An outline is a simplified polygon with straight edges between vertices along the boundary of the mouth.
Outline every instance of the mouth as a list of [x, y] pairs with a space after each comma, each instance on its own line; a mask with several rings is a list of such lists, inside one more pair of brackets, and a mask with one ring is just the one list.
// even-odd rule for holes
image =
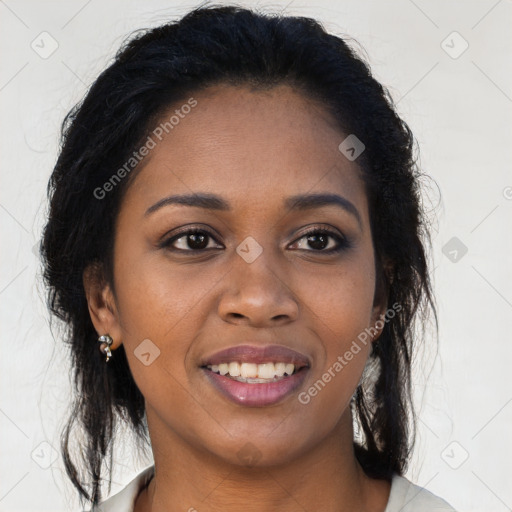
[[260, 407], [277, 403], [292, 393], [304, 380], [310, 365], [309, 359], [304, 355], [285, 347], [276, 345], [261, 347], [242, 345], [219, 352], [207, 358], [200, 366], [211, 384], [227, 398], [240, 405]]

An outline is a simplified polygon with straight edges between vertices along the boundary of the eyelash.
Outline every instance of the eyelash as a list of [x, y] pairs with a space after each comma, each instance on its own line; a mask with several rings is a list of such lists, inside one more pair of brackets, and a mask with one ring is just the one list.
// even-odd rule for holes
[[[350, 240], [329, 229], [314, 227], [309, 229], [291, 243], [294, 244], [302, 239], [312, 235], [327, 235], [337, 241], [337, 247], [326, 250], [316, 250], [312, 249], [306, 251], [325, 254], [335, 254], [352, 247]], [[211, 249], [179, 249], [172, 247], [172, 243], [189, 235], [199, 234], [203, 234], [218, 243], [214, 235], [209, 231], [205, 229], [191, 228], [181, 232], [168, 239], [163, 241], [160, 245], [161, 248], [166, 248], [171, 251], [175, 252], [190, 253], [196, 253], [204, 252]]]

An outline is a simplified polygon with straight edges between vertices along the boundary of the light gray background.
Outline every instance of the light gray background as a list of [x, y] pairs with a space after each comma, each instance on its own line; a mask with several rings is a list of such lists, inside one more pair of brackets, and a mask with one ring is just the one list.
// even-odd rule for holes
[[[286, 13], [318, 17], [330, 32], [354, 37], [366, 50], [376, 78], [389, 87], [401, 113], [420, 142], [422, 168], [440, 185], [441, 203], [433, 186], [426, 207], [435, 209], [438, 221], [434, 225], [433, 276], [440, 316], [440, 349], [436, 360], [434, 348], [424, 351], [425, 361], [415, 367], [415, 387], [420, 414], [418, 442], [408, 477], [445, 498], [460, 511], [499, 512], [512, 509], [511, 369], [512, 253], [512, 175], [510, 167], [512, 92], [512, 42], [510, 35], [512, 4], [510, 0], [453, 1], [399, 0], [392, 2], [353, 1], [239, 2], [279, 10], [288, 5]], [[3, 57], [0, 64], [1, 156], [0, 221], [1, 236], [0, 299], [2, 357], [0, 371], [0, 511], [53, 511], [76, 510], [78, 501], [63, 472], [59, 452], [59, 436], [68, 406], [70, 384], [66, 350], [50, 336], [34, 248], [44, 222], [46, 184], [57, 154], [59, 126], [65, 114], [104, 67], [129, 32], [184, 14], [196, 2], [148, 1], [30, 1], [0, 0], [0, 39]], [[118, 452], [113, 493], [150, 461], [134, 459], [129, 448]], [[55, 52], [47, 56], [52, 44], [59, 44]], [[468, 249], [463, 256], [461, 243]]]

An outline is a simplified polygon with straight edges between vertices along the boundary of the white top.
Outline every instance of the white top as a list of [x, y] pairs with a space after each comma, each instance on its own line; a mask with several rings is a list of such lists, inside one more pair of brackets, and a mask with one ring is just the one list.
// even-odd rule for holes
[[[404, 477], [395, 474], [392, 479], [390, 494], [386, 508], [384, 512], [457, 512], [448, 503], [425, 489], [412, 483]], [[135, 501], [139, 492], [146, 484], [153, 475], [154, 471], [154, 465], [150, 465], [139, 473], [137, 476], [118, 492], [105, 500], [99, 505], [91, 510], [91, 512], [133, 512]]]

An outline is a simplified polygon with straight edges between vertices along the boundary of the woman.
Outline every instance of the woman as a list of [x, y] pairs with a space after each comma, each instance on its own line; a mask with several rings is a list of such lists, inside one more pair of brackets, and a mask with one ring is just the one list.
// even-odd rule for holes
[[[67, 472], [80, 495], [94, 510], [148, 512], [188, 510], [385, 511], [453, 510], [447, 503], [403, 478], [413, 443], [414, 423], [410, 394], [410, 369], [415, 321], [435, 312], [424, 245], [429, 239], [422, 209], [411, 131], [397, 115], [386, 90], [372, 77], [368, 67], [341, 38], [328, 34], [312, 19], [263, 15], [237, 7], [198, 7], [179, 21], [150, 30], [127, 43], [63, 123], [63, 146], [49, 184], [50, 211], [42, 245], [51, 311], [67, 323], [77, 387], [74, 406], [61, 443]], [[111, 453], [119, 420], [131, 426], [143, 446], [149, 443], [155, 460], [119, 493], [102, 501], [103, 462]], [[78, 462], [71, 455], [73, 440], [82, 448]]]

